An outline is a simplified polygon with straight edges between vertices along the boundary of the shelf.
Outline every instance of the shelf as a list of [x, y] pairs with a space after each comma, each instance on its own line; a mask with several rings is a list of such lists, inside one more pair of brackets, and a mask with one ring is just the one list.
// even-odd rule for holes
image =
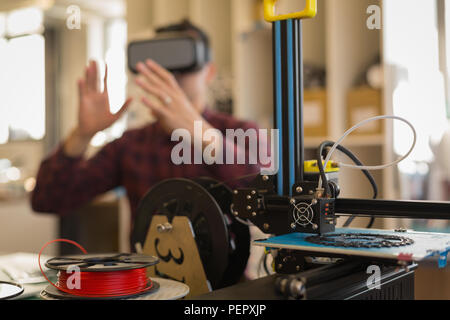
[[385, 142], [385, 136], [382, 134], [375, 134], [373, 135], [361, 135], [349, 136], [343, 143], [344, 145], [356, 147], [375, 146], [383, 146]]
[[[366, 147], [364, 146], [373, 147], [382, 147], [385, 142], [385, 136], [382, 134], [375, 134], [373, 135], [356, 135], [347, 137], [343, 142], [343, 145], [349, 147]], [[304, 142], [305, 148], [316, 148], [324, 141], [328, 140], [333, 141], [337, 140], [330, 137], [305, 137]]]

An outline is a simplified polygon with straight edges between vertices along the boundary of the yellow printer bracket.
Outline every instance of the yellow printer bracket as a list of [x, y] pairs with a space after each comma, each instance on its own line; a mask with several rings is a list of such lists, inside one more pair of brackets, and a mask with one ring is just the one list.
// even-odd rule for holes
[[265, 20], [269, 22], [273, 22], [282, 20], [295, 19], [301, 19], [314, 18], [317, 13], [317, 0], [306, 0], [306, 5], [303, 11], [288, 14], [276, 15], [275, 5], [278, 0], [264, 0], [264, 16]]
[[[309, 161], [305, 161], [304, 164], [304, 172], [307, 173], [319, 173], [319, 168], [317, 162], [317, 160], [311, 160]], [[338, 163], [334, 161], [330, 160], [327, 164], [326, 168], [323, 170], [327, 173], [335, 172], [339, 172], [340, 169]]]

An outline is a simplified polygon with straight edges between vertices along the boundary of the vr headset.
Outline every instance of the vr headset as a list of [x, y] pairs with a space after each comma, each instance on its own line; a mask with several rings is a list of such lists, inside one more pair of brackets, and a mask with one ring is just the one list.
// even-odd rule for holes
[[133, 73], [137, 73], [136, 66], [138, 62], [144, 62], [148, 59], [153, 60], [170, 71], [176, 73], [183, 73], [197, 71], [206, 65], [210, 60], [210, 50], [208, 45], [205, 40], [191, 32], [165, 32], [158, 35], [154, 38], [150, 40], [140, 41], [130, 43], [128, 47], [128, 64], [129, 68]]

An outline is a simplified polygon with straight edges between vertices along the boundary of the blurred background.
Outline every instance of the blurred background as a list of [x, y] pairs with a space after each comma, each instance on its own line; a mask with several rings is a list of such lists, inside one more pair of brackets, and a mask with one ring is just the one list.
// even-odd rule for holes
[[[129, 41], [150, 38], [155, 27], [187, 18], [207, 31], [211, 38], [219, 75], [210, 89], [211, 105], [224, 112], [232, 113], [238, 117], [257, 121], [261, 127], [271, 127], [273, 106], [271, 25], [263, 21], [262, 0], [0, 0], [0, 253], [27, 252], [37, 253], [47, 241], [62, 237], [78, 241], [91, 251], [128, 251], [129, 213], [124, 191], [119, 189], [101, 197], [72, 215], [62, 218], [49, 215], [35, 215], [30, 208], [29, 199], [40, 162], [75, 126], [77, 118], [78, 96], [76, 83], [89, 59], [98, 61], [103, 73], [105, 62], [109, 68], [109, 91], [112, 108], [119, 108], [128, 96], [137, 92], [126, 66], [126, 49]], [[417, 0], [318, 0], [318, 16], [304, 22], [303, 43], [305, 70], [305, 140], [307, 157], [312, 158], [316, 148], [323, 140], [336, 140], [350, 127], [363, 119], [382, 114], [392, 114], [404, 117], [413, 123], [418, 132], [418, 143], [412, 155], [398, 166], [374, 173], [382, 199], [450, 200], [450, 132], [449, 128], [450, 66], [450, 4], [444, 0], [421, 1]], [[367, 166], [390, 162], [407, 152], [412, 142], [412, 135], [406, 125], [384, 121], [365, 126], [348, 137], [344, 145], [354, 151]], [[96, 135], [91, 143], [91, 154], [107, 143], [121, 136], [126, 129], [142, 126], [152, 120], [146, 109], [135, 102], [126, 116], [110, 128]], [[432, 271], [425, 266], [418, 271], [416, 298], [450, 297], [450, 279], [446, 270]], [[371, 187], [359, 171], [342, 169], [340, 176], [341, 197], [371, 198]], [[376, 222], [376, 227], [387, 228], [405, 227], [428, 231], [450, 232], [447, 222], [386, 220]], [[277, 8], [282, 14], [304, 8], [304, 0], [282, 0]], [[47, 254], [65, 253], [66, 248], [48, 247]], [[367, 225], [366, 219], [360, 219], [354, 225]], [[439, 282], [439, 289], [432, 287]]]

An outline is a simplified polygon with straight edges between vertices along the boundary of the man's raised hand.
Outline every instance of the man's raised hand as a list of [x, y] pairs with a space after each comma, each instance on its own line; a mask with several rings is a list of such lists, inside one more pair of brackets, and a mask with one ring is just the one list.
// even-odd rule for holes
[[103, 93], [100, 89], [98, 78], [98, 69], [95, 61], [91, 61], [85, 71], [85, 76], [78, 81], [79, 97], [79, 102], [78, 125], [77, 130], [78, 134], [88, 137], [92, 137], [98, 132], [110, 127], [114, 122], [118, 120], [127, 109], [132, 100], [131, 98], [127, 99], [125, 103], [117, 113], [113, 114], [110, 110], [110, 106], [108, 94], [107, 82], [108, 70], [106, 65], [104, 81], [104, 88]]

